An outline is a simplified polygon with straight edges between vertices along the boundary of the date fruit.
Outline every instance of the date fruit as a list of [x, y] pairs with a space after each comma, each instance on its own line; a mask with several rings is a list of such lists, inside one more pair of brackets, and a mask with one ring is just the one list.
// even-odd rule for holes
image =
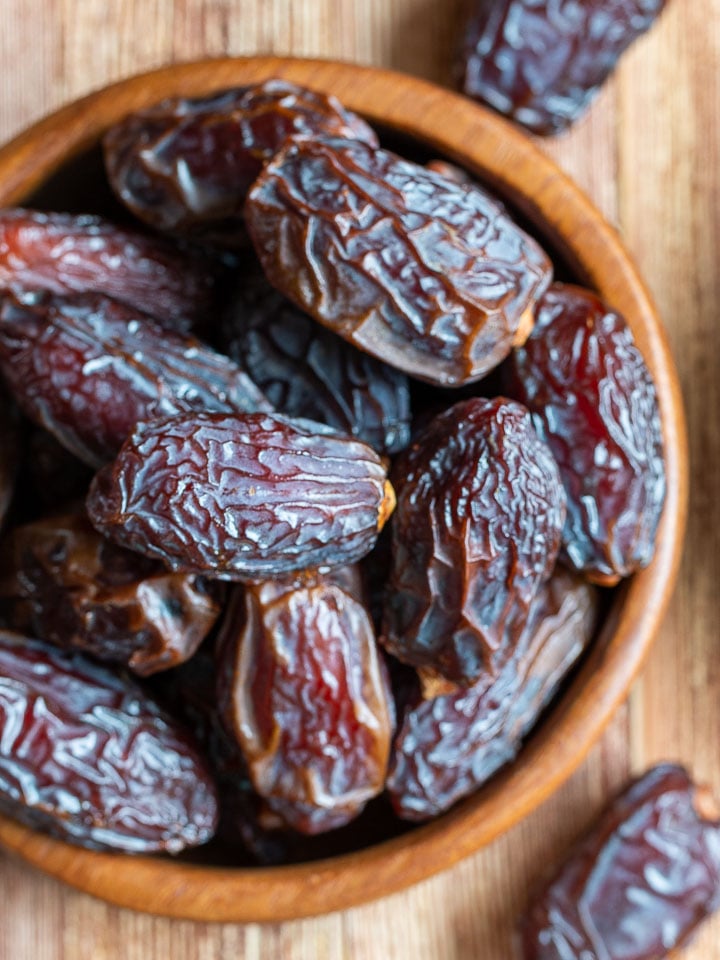
[[531, 410], [537, 433], [548, 443], [558, 464], [566, 492], [568, 511], [563, 537], [562, 559], [594, 581], [608, 586], [650, 563], [666, 490], [660, 415], [654, 382], [625, 320], [591, 292], [577, 286], [554, 284], [537, 306], [535, 330], [523, 348], [516, 351], [506, 366], [504, 389]]
[[15, 417], [9, 400], [0, 387], [0, 527], [2, 527], [14, 493], [16, 478], [21, 458], [21, 446], [19, 425]]
[[24, 209], [0, 209], [0, 290], [10, 290], [18, 293], [46, 290], [59, 295], [92, 292], [106, 295], [156, 319], [164, 325], [186, 332], [212, 308], [214, 276], [203, 259], [182, 252], [165, 240], [121, 228], [97, 216], [47, 213]]
[[377, 146], [377, 136], [361, 118], [345, 110], [334, 97], [323, 95], [282, 80], [270, 80], [261, 84], [231, 89], [198, 98], [173, 98], [128, 116], [105, 135], [104, 146], [107, 174], [114, 191], [133, 213], [148, 224], [161, 230], [184, 231], [196, 226], [226, 221], [241, 223], [243, 206], [248, 189], [265, 164], [291, 135], [313, 137], [322, 134], [359, 139]]
[[418, 667], [428, 667], [454, 683], [471, 684], [483, 676], [489, 681], [497, 677], [512, 653], [511, 637], [524, 626], [531, 602], [540, 584], [550, 576], [557, 556], [565, 514], [565, 499], [557, 467], [547, 446], [537, 437], [527, 409], [502, 397], [491, 400], [476, 398], [458, 403], [436, 418], [396, 462], [393, 477], [397, 486], [397, 509], [392, 526], [393, 559], [385, 606], [383, 643], [398, 659]]
[[543, 893], [533, 902], [523, 923], [524, 960], [661, 960], [688, 943], [699, 924], [720, 906], [720, 823], [714, 810], [709, 820], [703, 808], [708, 800], [682, 767], [662, 764], [649, 770], [610, 805], [594, 828], [576, 848]]
[[80, 511], [16, 527], [3, 543], [0, 561], [0, 610], [5, 621], [15, 629], [60, 647], [80, 649], [104, 661], [126, 665], [142, 677], [172, 667], [191, 657], [214, 624], [220, 612], [218, 588], [194, 576], [168, 572], [162, 565], [118, 546], [100, 535]]
[[173, 853], [208, 841], [214, 832], [217, 812], [215, 789], [193, 743], [134, 683], [77, 654], [69, 654], [18, 634], [0, 631], [0, 725], [3, 731], [0, 747], [0, 809], [25, 823], [80, 845], [139, 853], [162, 851]]
[[482, 101], [536, 133], [548, 135], [562, 131], [581, 115], [612, 71], [619, 58], [635, 39], [648, 30], [665, 5], [665, 0], [474, 0], [472, 12], [465, 26], [462, 50], [458, 65], [459, 84], [464, 93]]
[[89, 465], [97, 468], [112, 458], [137, 422], [189, 410], [232, 411], [271, 410], [270, 404], [243, 370], [226, 357], [211, 350], [192, 337], [170, 331], [131, 308], [99, 294], [78, 294], [70, 298], [46, 293], [19, 297], [8, 294], [0, 300], [0, 369], [24, 412], [55, 435], [69, 450]]
[[392, 702], [370, 619], [362, 604], [329, 577], [310, 576], [248, 586], [228, 619], [221, 642], [225, 649], [220, 701], [229, 725], [243, 750], [254, 787], [290, 827], [311, 834], [337, 828], [357, 816], [370, 798], [380, 793], [384, 787], [393, 723]]
[[406, 447], [410, 437], [410, 394], [407, 379], [402, 373], [361, 351], [316, 323], [273, 288], [260, 273], [245, 275], [237, 286], [223, 320], [221, 343], [223, 350], [246, 370], [278, 412], [295, 417], [317, 420], [366, 442], [380, 453], [392, 454]]
[[357, 142], [329, 138], [290, 142], [265, 168], [247, 195], [246, 223], [264, 270], [271, 283], [307, 313], [361, 349], [418, 378], [443, 385], [456, 386], [481, 378], [529, 334], [532, 306], [550, 282], [552, 267], [548, 257], [485, 191], [449, 179], [391, 153]]
[[170, 568], [231, 580], [253, 580], [280, 576], [296, 570], [353, 563], [369, 552], [394, 505], [394, 494], [379, 456], [365, 444], [313, 422], [266, 414], [235, 415], [201, 413], [177, 416], [139, 425], [123, 446], [116, 460], [96, 475], [87, 500], [90, 519], [99, 530], [126, 547], [165, 561]]
[[395, 740], [387, 787], [397, 814], [405, 820], [424, 820], [439, 814], [484, 784], [498, 769], [515, 758], [521, 746], [565, 676], [593, 637], [599, 607], [595, 589], [575, 574], [558, 567], [550, 580], [543, 584], [532, 603], [528, 621], [517, 637], [511, 637], [512, 654], [494, 681], [488, 685], [483, 677], [476, 685], [424, 699], [418, 696], [407, 707]]

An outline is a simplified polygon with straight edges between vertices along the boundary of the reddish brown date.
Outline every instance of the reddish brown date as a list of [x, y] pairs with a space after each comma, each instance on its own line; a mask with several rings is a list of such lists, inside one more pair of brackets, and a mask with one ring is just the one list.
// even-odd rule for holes
[[591, 640], [596, 623], [598, 604], [595, 589], [576, 575], [559, 567], [533, 600], [528, 621], [518, 636], [511, 636], [512, 653], [495, 680], [488, 685], [484, 678], [474, 686], [423, 699], [418, 697], [405, 712], [394, 744], [393, 759], [388, 778], [388, 789], [398, 815], [408, 820], [423, 820], [437, 815], [485, 783], [498, 769], [515, 758], [522, 743], [557, 690], [559, 684]]
[[699, 924], [720, 906], [720, 824], [714, 811], [709, 820], [702, 806], [708, 802], [681, 766], [663, 765], [651, 769], [612, 803], [585, 839], [576, 847], [547, 888], [532, 905], [523, 923], [524, 960], [661, 960], [688, 943]]
[[58, 294], [93, 292], [109, 296], [155, 318], [166, 326], [186, 332], [212, 308], [214, 277], [205, 260], [181, 252], [165, 240], [123, 229], [96, 216], [46, 213], [23, 209], [0, 210], [0, 289], [12, 290], [18, 293], [45, 290]]
[[628, 46], [651, 26], [665, 4], [665, 0], [474, 0], [473, 10], [465, 26], [463, 46], [458, 68], [460, 86], [466, 94], [483, 101], [536, 133], [553, 134], [566, 128], [585, 110]]
[[241, 580], [281, 576], [295, 570], [352, 563], [370, 551], [394, 505], [394, 494], [379, 457], [370, 447], [316, 423], [267, 414], [230, 415], [197, 413], [139, 425], [114, 460], [95, 477], [87, 500], [90, 518], [97, 528], [131, 549], [164, 560], [172, 569], [206, 574], [220, 579]]
[[290, 136], [314, 136], [322, 134], [360, 139], [376, 146], [378, 138], [362, 119], [346, 110], [335, 99], [280, 80], [270, 80], [258, 85], [236, 88], [195, 99], [175, 98], [131, 115], [107, 132], [104, 143], [108, 179], [119, 197], [140, 219], [161, 230], [185, 230], [200, 225], [227, 221], [240, 223], [246, 192], [265, 164]]
[[526, 339], [532, 321], [529, 309], [550, 282], [552, 266], [547, 256], [484, 191], [454, 181], [390, 153], [361, 143], [332, 139], [291, 142], [266, 167], [248, 194], [245, 220], [269, 281], [302, 309], [359, 348], [418, 378], [445, 385], [458, 385], [480, 378], [507, 356], [513, 345]]
[[535, 330], [523, 349], [516, 351], [506, 367], [505, 390], [529, 408], [539, 435], [548, 443], [558, 464], [567, 496], [568, 513], [563, 536], [563, 559], [598, 583], [611, 584], [651, 562], [665, 495], [665, 476], [661, 426], [657, 395], [652, 377], [624, 319], [591, 292], [578, 287], [555, 284], [538, 304]]
[[361, 603], [327, 577], [312, 577], [248, 586], [229, 619], [224, 632], [225, 661], [220, 700], [231, 728], [241, 745], [255, 789], [284, 820], [296, 830], [311, 834], [339, 827], [359, 814], [368, 800], [383, 791], [393, 724], [392, 704], [369, 616]]
[[261, 274], [246, 275], [237, 286], [222, 324], [222, 348], [244, 368], [278, 411], [290, 416], [317, 420], [364, 441], [381, 453], [396, 453], [408, 444], [410, 433], [410, 396], [407, 378], [400, 372], [360, 351], [319, 325], [269, 285]]
[[540, 584], [550, 576], [557, 556], [565, 513], [565, 499], [557, 467], [547, 446], [536, 435], [528, 412], [518, 404], [501, 398], [490, 400], [477, 398], [459, 403], [437, 416], [395, 464], [398, 504], [392, 527], [392, 566], [385, 607], [383, 640], [390, 652], [403, 661], [419, 667], [429, 667], [455, 683], [470, 684], [481, 677], [496, 678], [513, 651], [509, 638], [524, 625], [530, 604]]
[[209, 841], [214, 831], [217, 812], [215, 789], [193, 743], [136, 685], [77, 654], [72, 655], [18, 635], [0, 631], [0, 723], [3, 733], [0, 749], [0, 808], [23, 822], [84, 846], [116, 849], [131, 853], [171, 852]]
[[127, 306], [98, 294], [79, 294], [69, 298], [50, 294], [4, 297], [0, 303], [0, 368], [24, 413], [54, 434], [70, 451], [95, 468], [112, 459], [137, 422], [188, 410], [238, 411], [270, 410], [270, 405], [246, 373], [227, 358], [207, 348], [193, 338], [172, 332]]
[[199, 577], [168, 573], [161, 564], [124, 549], [98, 534], [81, 511], [39, 521], [14, 529], [2, 546], [0, 565], [0, 609], [6, 622], [14, 628], [60, 647], [80, 649], [104, 661], [126, 665], [143, 677], [174, 666], [192, 656], [217, 619], [220, 611], [217, 584], [212, 588]]

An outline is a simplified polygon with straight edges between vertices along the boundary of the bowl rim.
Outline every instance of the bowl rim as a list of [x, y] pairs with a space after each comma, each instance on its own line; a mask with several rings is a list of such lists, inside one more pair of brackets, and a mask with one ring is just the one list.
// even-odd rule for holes
[[[448, 868], [496, 838], [548, 798], [580, 764], [628, 692], [648, 652], [667, 607], [680, 562], [688, 499], [687, 438], [679, 383], [664, 331], [650, 296], [616, 230], [606, 222], [579, 187], [522, 131], [469, 99], [421, 79], [386, 69], [328, 60], [270, 56], [213, 58], [168, 66], [124, 79], [67, 105], [38, 121], [0, 149], [0, 206], [19, 205], [57, 169], [98, 141], [105, 129], [127, 113], [168, 96], [195, 95], [277, 76], [337, 96], [350, 110], [414, 138], [480, 176], [512, 201], [559, 248], [581, 276], [618, 310], [625, 314], [655, 379], [660, 403], [667, 472], [667, 494], [653, 562], [621, 587], [594, 650], [514, 761], [479, 791], [436, 820], [403, 835], [350, 854], [299, 865], [249, 868], [218, 867], [86, 850], [39, 833], [4, 817], [0, 819], [0, 844], [41, 869], [83, 891], [120, 906], [170, 917], [219, 922], [277, 921], [332, 912], [393, 893]], [[531, 197], [522, 193], [527, 182], [534, 184]]]

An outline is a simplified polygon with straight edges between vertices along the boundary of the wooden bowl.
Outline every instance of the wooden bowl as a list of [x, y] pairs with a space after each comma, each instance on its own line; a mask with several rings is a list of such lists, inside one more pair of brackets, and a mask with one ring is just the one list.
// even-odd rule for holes
[[491, 841], [544, 801], [578, 766], [626, 694], [645, 657], [668, 604], [679, 561], [686, 516], [687, 488], [686, 438], [679, 386], [663, 330], [652, 302], [621, 240], [578, 188], [519, 130], [468, 100], [420, 80], [384, 70], [331, 62], [268, 58], [214, 60], [170, 67], [123, 81], [68, 106], [40, 122], [0, 150], [0, 206], [28, 203], [82, 207], [86, 186], [83, 159], [108, 127], [131, 111], [170, 95], [195, 95], [278, 76], [334, 95], [374, 123], [412, 137], [432, 154], [457, 162], [491, 186], [531, 223], [534, 231], [580, 280], [592, 286], [627, 318], [655, 379], [660, 400], [667, 470], [667, 495], [654, 561], [617, 591], [592, 652], [514, 762], [478, 793], [432, 823], [361, 851], [311, 863], [275, 868], [226, 868], [148, 857], [133, 857], [82, 850], [4, 819], [0, 820], [0, 842], [46, 872], [104, 900], [141, 911], [207, 921], [275, 921], [337, 910], [391, 893], [449, 867]]

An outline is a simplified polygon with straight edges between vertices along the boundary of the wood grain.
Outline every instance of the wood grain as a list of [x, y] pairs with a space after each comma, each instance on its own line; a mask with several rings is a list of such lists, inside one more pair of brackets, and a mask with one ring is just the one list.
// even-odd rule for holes
[[[68, 889], [5, 856], [0, 859], [0, 892], [6, 908], [0, 935], [0, 956], [52, 960], [150, 960], [170, 956], [184, 960], [224, 957], [308, 960], [316, 958], [425, 958], [512, 960], [514, 919], [543, 867], [564, 849], [629, 772], [661, 757], [685, 759], [720, 792], [720, 675], [717, 654], [720, 501], [716, 495], [720, 462], [720, 433], [716, 416], [720, 375], [716, 328], [720, 273], [720, 122], [720, 0], [673, 1], [658, 28], [633, 49], [590, 113], [567, 137], [543, 147], [583, 186], [608, 217], [620, 225], [662, 310], [675, 351], [688, 407], [694, 480], [688, 542], [681, 580], [662, 634], [635, 692], [583, 766], [553, 798], [509, 834], [449, 872], [376, 904], [320, 919], [277, 925], [214, 926], [156, 919], [112, 908]], [[119, 77], [166, 63], [208, 55], [269, 52], [336, 57], [398, 68], [435, 80], [444, 81], [460, 4], [457, 0], [131, 0], [115, 5], [96, 0], [4, 0], [0, 9], [0, 139], [4, 140], [50, 109]], [[690, 960], [720, 960], [720, 921], [717, 917], [684, 955]]]

